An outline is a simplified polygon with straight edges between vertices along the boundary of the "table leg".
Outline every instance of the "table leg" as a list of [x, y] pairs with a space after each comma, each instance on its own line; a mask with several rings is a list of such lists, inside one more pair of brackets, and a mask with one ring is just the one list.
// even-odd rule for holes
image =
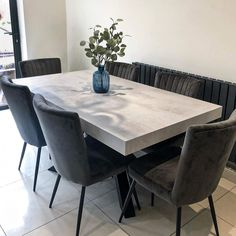
[[[118, 195], [119, 203], [121, 208], [122, 208], [126, 198], [127, 194], [129, 190], [129, 184], [128, 177], [126, 173], [127, 172], [124, 172], [116, 176], [116, 183]], [[125, 218], [134, 217], [135, 215], [134, 207], [133, 205], [132, 198], [128, 206], [125, 214]]]

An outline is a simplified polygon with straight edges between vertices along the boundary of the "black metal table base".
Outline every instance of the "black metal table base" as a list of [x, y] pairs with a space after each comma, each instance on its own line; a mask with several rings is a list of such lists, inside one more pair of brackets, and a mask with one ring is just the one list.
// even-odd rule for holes
[[48, 168], [49, 171], [57, 173], [57, 172], [54, 166], [50, 166], [52, 167]]
[[[129, 184], [128, 176], [127, 176], [126, 172], [124, 172], [120, 174], [115, 178], [116, 182], [117, 189], [119, 202], [121, 209], [122, 209], [124, 203], [129, 190], [130, 185]], [[135, 212], [133, 204], [132, 199], [131, 200], [124, 215], [125, 219], [126, 218], [134, 217], [135, 216]]]

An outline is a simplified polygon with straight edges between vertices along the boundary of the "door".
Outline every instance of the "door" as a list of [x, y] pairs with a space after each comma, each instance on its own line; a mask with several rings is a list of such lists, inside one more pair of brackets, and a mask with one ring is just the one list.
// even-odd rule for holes
[[[18, 67], [16, 66], [21, 59], [20, 39], [19, 30], [18, 16], [16, 0], [0, 0], [0, 78], [3, 76], [7, 76], [12, 79], [19, 77]], [[0, 110], [8, 107], [7, 105], [0, 87]]]

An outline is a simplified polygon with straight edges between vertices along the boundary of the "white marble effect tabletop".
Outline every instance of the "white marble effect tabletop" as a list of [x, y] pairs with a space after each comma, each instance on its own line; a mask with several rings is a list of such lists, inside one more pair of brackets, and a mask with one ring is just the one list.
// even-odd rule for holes
[[188, 97], [127, 80], [110, 75], [110, 91], [106, 94], [97, 94], [92, 91], [92, 71], [86, 70], [66, 73], [26, 78], [14, 80], [17, 84], [27, 85], [33, 93], [38, 93], [42, 95], [47, 99], [66, 110], [77, 112], [81, 119], [82, 126], [85, 132], [109, 146], [124, 155], [128, 155], [149, 146], [184, 132], [186, 131], [187, 127], [193, 124], [207, 123], [221, 117], [222, 110], [221, 106]]

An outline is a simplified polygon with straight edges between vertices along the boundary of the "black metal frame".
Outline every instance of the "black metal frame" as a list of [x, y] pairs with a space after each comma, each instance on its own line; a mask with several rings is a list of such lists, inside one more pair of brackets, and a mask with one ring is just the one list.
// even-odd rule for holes
[[[38, 147], [36, 162], [34, 177], [33, 190], [35, 193], [36, 187], [38, 174], [40, 161], [41, 151], [41, 147]], [[28, 143], [24, 142], [22, 150], [20, 159], [18, 167], [19, 172], [21, 167], [21, 166], [24, 156], [27, 144]]]
[[18, 17], [17, 2], [16, 0], [10, 0], [9, 3], [11, 19], [12, 31], [13, 46], [14, 52], [15, 66], [16, 74], [16, 78], [19, 78], [20, 76], [19, 72], [18, 63], [22, 59], [21, 54], [21, 53], [20, 34]]

